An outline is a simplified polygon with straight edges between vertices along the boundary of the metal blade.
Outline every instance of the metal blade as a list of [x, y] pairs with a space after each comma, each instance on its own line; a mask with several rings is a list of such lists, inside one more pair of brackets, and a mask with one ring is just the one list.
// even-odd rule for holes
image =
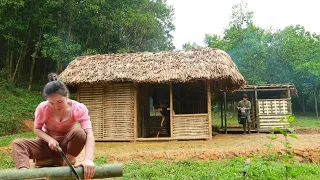
[[57, 148], [61, 156], [68, 165], [72, 170], [73, 174], [75, 175], [78, 180], [81, 180], [80, 176], [78, 175], [73, 166], [68, 159], [63, 151], [59, 145], [57, 145]]

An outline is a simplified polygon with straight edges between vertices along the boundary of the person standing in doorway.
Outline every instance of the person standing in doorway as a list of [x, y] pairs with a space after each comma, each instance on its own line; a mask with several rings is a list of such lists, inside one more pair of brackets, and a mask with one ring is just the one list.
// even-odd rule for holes
[[[168, 136], [169, 137], [171, 137], [170, 118], [170, 108], [166, 106], [164, 107], [157, 107], [157, 112], [160, 112], [162, 116], [161, 125], [160, 124], [161, 128], [165, 126]], [[159, 136], [159, 132], [161, 131], [159, 131], [157, 136]]]
[[248, 98], [247, 94], [243, 94], [241, 102], [240, 100], [237, 107], [241, 110], [244, 110], [244, 112], [242, 112], [242, 116], [245, 116], [243, 126], [244, 131], [243, 134], [246, 134], [247, 130], [247, 126], [248, 128], [248, 133], [251, 134], [250, 127], [251, 129], [251, 122], [250, 113], [251, 107], [251, 103], [248, 99]]

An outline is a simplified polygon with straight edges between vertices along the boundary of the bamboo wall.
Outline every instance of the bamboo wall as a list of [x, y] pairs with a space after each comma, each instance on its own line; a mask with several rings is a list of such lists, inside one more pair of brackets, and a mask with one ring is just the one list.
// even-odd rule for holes
[[98, 85], [89, 85], [91, 86], [83, 85], [79, 86], [79, 101], [85, 104], [88, 108], [91, 119], [93, 126], [93, 130], [96, 140], [111, 141], [129, 141], [134, 140], [134, 88], [133, 84], [108, 84], [104, 86]]
[[94, 135], [96, 140], [101, 140], [105, 137], [103, 128], [104, 124], [103, 118], [104, 118], [103, 112], [104, 110], [104, 87], [102, 86], [97, 86], [99, 85], [94, 86], [81, 85], [78, 89], [78, 97], [80, 102], [84, 104], [85, 104], [88, 109], [92, 124], [93, 128]]
[[210, 137], [209, 134], [209, 129], [208, 114], [187, 114], [183, 115], [175, 115], [173, 119], [173, 138], [180, 139], [207, 139]]
[[[291, 103], [290, 99], [259, 99], [260, 100], [257, 100], [258, 109], [257, 107], [258, 111], [257, 117], [259, 121], [259, 130], [262, 131], [266, 130], [267, 131], [275, 127], [282, 128], [284, 128], [290, 125], [286, 118], [287, 115], [291, 114], [290, 107], [291, 107]], [[280, 122], [283, 118], [284, 120], [285, 121], [281, 122]]]

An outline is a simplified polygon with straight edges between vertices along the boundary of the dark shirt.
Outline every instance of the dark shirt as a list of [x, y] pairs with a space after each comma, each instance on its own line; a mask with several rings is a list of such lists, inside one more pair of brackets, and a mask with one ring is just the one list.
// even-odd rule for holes
[[166, 121], [170, 121], [170, 110], [167, 110], [167, 107], [163, 107], [161, 112], [160, 113], [165, 117]]

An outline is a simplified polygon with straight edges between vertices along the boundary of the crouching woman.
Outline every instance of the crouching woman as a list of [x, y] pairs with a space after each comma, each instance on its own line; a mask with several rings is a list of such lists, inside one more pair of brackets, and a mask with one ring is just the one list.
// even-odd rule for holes
[[[75, 163], [75, 159], [85, 146], [85, 151], [84, 160], [76, 164], [74, 167], [83, 166], [85, 179], [89, 179], [93, 177], [95, 172], [95, 165], [93, 161], [94, 145], [94, 139], [91, 122], [86, 106], [83, 104], [68, 98], [68, 90], [64, 83], [57, 81], [51, 81], [44, 86], [43, 94], [47, 101], [41, 102], [38, 106], [35, 112], [34, 131], [37, 135], [37, 139], [17, 139], [12, 144], [13, 155], [15, 164], [17, 169], [30, 169], [29, 159], [33, 159], [37, 162], [47, 162], [46, 166], [60, 165], [61, 166], [66, 165], [57, 150], [57, 145], [59, 145], [65, 153], [67, 157], [71, 162]], [[81, 128], [76, 127], [76, 123], [80, 123]]]

